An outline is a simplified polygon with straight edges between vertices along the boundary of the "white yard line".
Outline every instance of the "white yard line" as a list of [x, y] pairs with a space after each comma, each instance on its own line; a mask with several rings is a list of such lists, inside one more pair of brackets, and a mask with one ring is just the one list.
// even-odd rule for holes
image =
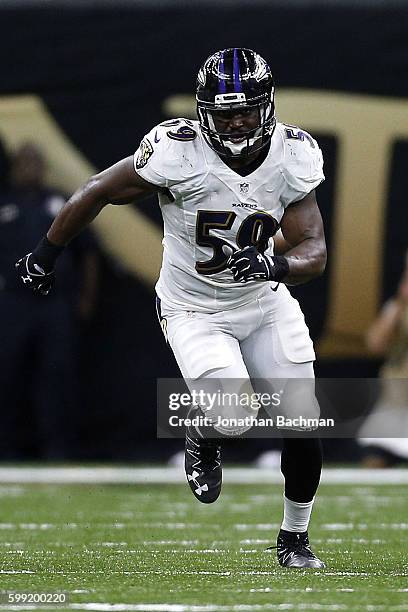
[[227, 605], [205, 604], [201, 605], [167, 604], [132, 604], [128, 605], [124, 604], [71, 604], [70, 609], [94, 611], [97, 612], [184, 612], [258, 612], [270, 610], [298, 610], [300, 609], [329, 611], [336, 610], [347, 610], [347, 606], [343, 605], [331, 604], [326, 605], [322, 604], [308, 604], [304, 606], [297, 604], [243, 604]]
[[[175, 604], [115, 604], [93, 603], [83, 603], [81, 604], [71, 604], [62, 606], [62, 610], [81, 610], [91, 612], [261, 612], [271, 610], [303, 610], [334, 611], [349, 610], [348, 606], [341, 604], [321, 604], [317, 603], [299, 604], [286, 603], [280, 604], [242, 604], [228, 605], [206, 604], [201, 605]], [[0, 610], [15, 611], [30, 610], [45, 610], [44, 606], [42, 608], [34, 605], [16, 605], [6, 606], [0, 605]], [[366, 609], [375, 610], [386, 610], [385, 606], [371, 606], [359, 608], [362, 610]]]
[[[236, 604], [229, 605], [207, 604], [166, 604], [160, 603], [138, 604], [116, 604], [92, 603], [64, 604], [61, 606], [63, 610], [81, 610], [91, 612], [261, 612], [271, 610], [285, 611], [286, 610], [315, 610], [323, 612], [328, 612], [346, 610], [347, 612], [351, 608], [346, 604], [323, 604], [312, 602], [303, 604], [296, 603], [284, 603], [276, 604], [272, 603], [262, 604]], [[360, 612], [365, 610], [371, 612], [384, 611], [391, 612], [404, 611], [407, 609], [405, 605], [394, 605], [390, 606], [373, 604], [373, 605], [368, 604], [359, 606]], [[15, 611], [40, 610], [44, 612], [45, 608], [34, 605], [24, 605], [0, 605], [0, 610]]]
[[[276, 604], [272, 603], [262, 604], [236, 604], [228, 605], [206, 604], [198, 605], [190, 604], [164, 604], [160, 603], [140, 604], [115, 604], [93, 603], [71, 604], [63, 606], [63, 610], [81, 610], [91, 612], [260, 612], [272, 610], [278, 611], [295, 610], [314, 610], [322, 612], [335, 612], [344, 610], [349, 612], [350, 608], [347, 604], [323, 604], [311, 602], [306, 604], [292, 603], [286, 603]], [[372, 604], [374, 605], [361, 605], [358, 610], [363, 611], [376, 612], [383, 611], [405, 611], [406, 607], [402, 605], [389, 606]], [[14, 611], [31, 610], [40, 610], [39, 606], [31, 605], [20, 605], [4, 606], [0, 605], [0, 610]], [[43, 607], [41, 612], [45, 611]]]
[[[43, 483], [54, 484], [177, 484], [184, 483], [184, 474], [181, 468], [177, 468], [165, 466], [149, 467], [84, 467], [80, 466], [68, 467], [29, 467], [0, 467], [0, 484], [20, 483], [29, 484]], [[408, 469], [385, 469], [381, 470], [353, 468], [324, 468], [322, 479], [323, 484], [346, 484], [379, 485], [393, 484], [398, 485], [408, 484]], [[247, 467], [226, 467], [224, 472], [226, 484], [277, 484], [283, 482], [279, 470], [271, 470], [263, 468]]]

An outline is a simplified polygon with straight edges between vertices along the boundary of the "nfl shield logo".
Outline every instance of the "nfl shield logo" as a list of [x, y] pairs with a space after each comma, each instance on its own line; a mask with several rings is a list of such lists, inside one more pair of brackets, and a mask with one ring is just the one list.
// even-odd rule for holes
[[244, 183], [240, 183], [240, 193], [245, 195], [248, 194], [249, 190], [249, 183], [245, 182]]

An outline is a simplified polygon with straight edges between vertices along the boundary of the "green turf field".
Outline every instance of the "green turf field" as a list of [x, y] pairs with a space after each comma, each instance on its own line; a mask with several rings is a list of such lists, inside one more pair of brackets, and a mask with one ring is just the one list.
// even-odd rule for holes
[[[408, 610], [407, 552], [408, 548], [407, 496], [402, 486], [325, 485], [321, 487], [310, 532], [314, 549], [326, 561], [327, 569], [322, 571], [283, 570], [277, 564], [274, 553], [264, 553], [266, 547], [274, 543], [281, 516], [281, 487], [277, 485], [226, 485], [219, 501], [212, 506], [204, 506], [195, 501], [185, 484], [175, 485], [98, 486], [94, 485], [0, 485], [0, 503], [1, 589], [49, 592], [59, 590], [68, 591], [71, 602], [58, 610], [84, 610], [197, 612], [277, 610]], [[3, 603], [0, 609], [14, 609]], [[20, 606], [18, 610], [35, 608]]]

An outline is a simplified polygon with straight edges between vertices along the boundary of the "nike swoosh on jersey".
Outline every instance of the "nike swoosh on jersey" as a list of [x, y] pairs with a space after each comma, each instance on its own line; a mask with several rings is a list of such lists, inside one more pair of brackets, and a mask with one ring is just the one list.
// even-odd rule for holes
[[162, 139], [160, 138], [158, 138], [158, 133], [156, 130], [154, 137], [154, 142], [157, 143]]

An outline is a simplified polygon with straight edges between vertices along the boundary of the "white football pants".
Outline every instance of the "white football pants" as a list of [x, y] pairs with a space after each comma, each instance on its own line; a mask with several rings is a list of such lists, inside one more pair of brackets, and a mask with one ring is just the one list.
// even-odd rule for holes
[[[315, 418], [319, 416], [319, 409], [314, 393], [314, 378], [313, 363], [315, 356], [311, 339], [299, 305], [284, 285], [280, 285], [277, 291], [273, 292], [268, 284], [262, 294], [252, 303], [232, 309], [209, 314], [195, 311], [174, 310], [161, 301], [161, 315], [166, 320], [162, 324], [182, 374], [190, 390], [213, 392], [220, 389], [223, 394], [234, 394], [239, 387], [240, 392], [254, 393], [252, 382], [255, 378], [255, 391], [272, 394], [284, 390], [278, 412], [288, 417]], [[226, 407], [224, 403], [213, 408], [214, 413], [241, 418], [250, 414], [256, 416], [257, 410], [236, 404]], [[286, 379], [300, 379], [292, 384]]]

